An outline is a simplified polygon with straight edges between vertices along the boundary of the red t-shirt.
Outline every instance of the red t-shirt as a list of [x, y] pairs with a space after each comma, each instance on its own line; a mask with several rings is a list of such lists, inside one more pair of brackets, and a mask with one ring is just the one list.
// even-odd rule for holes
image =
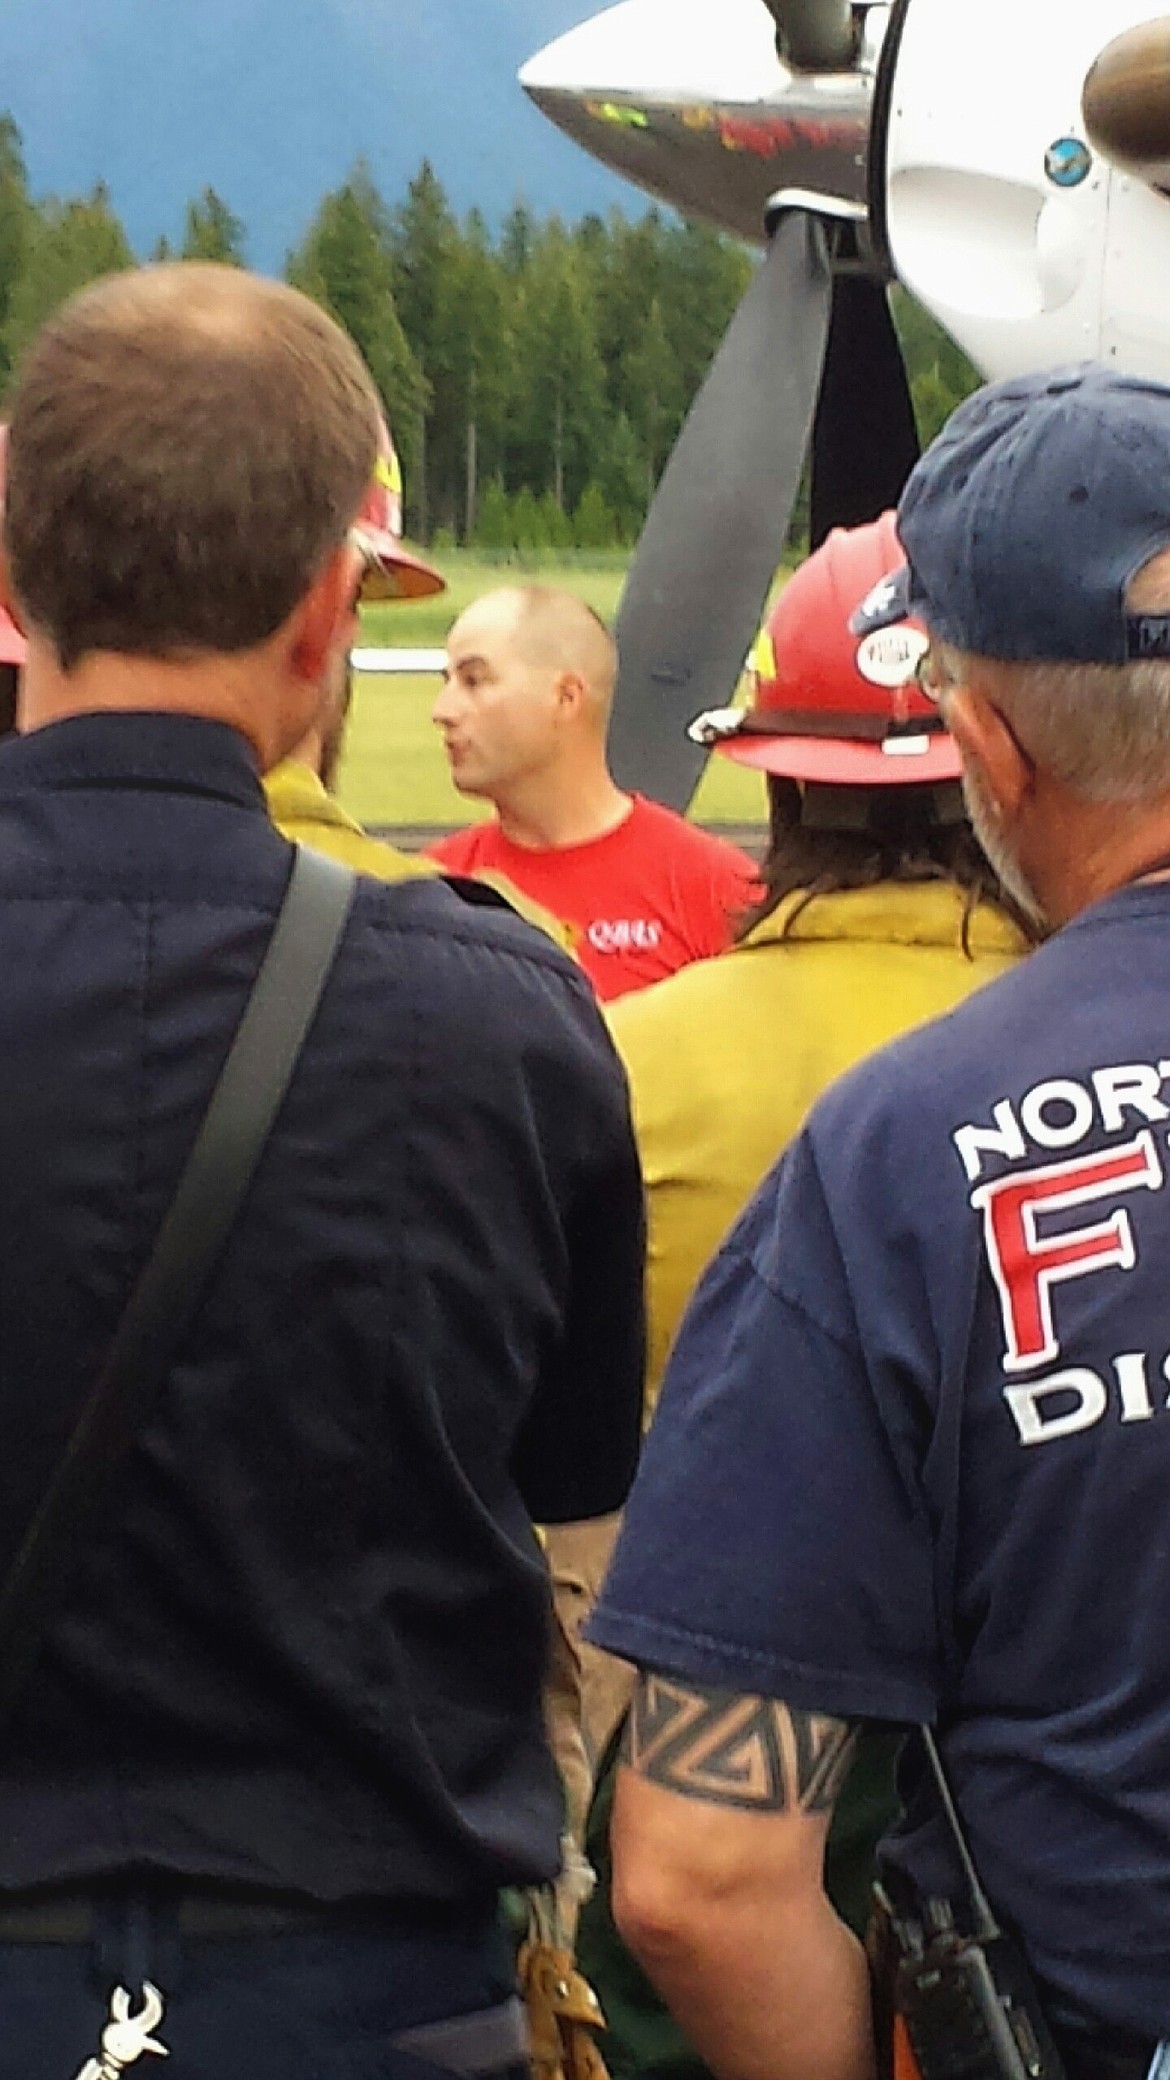
[[636, 794], [629, 814], [612, 832], [580, 845], [536, 850], [515, 844], [506, 837], [495, 819], [458, 831], [428, 850], [449, 871], [465, 874], [488, 870], [507, 876], [517, 888], [575, 929], [575, 954], [604, 1001], [660, 980], [694, 960], [719, 953], [731, 942], [737, 918], [760, 892], [755, 867], [746, 854], [655, 802]]

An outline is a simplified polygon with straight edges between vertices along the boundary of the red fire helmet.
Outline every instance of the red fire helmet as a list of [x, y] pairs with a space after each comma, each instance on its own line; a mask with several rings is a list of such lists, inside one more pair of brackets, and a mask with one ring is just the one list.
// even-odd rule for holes
[[929, 643], [922, 626], [909, 622], [858, 639], [847, 626], [861, 599], [905, 562], [892, 511], [878, 520], [851, 530], [835, 530], [787, 582], [757, 641], [752, 663], [753, 701], [747, 710], [720, 710], [697, 720], [690, 733], [740, 764], [801, 781], [855, 786], [933, 784], [960, 777], [959, 753], [934, 704], [920, 691], [914, 672]]
[[378, 456], [374, 475], [350, 533], [350, 541], [365, 554], [366, 564], [360, 595], [365, 602], [422, 598], [444, 591], [446, 582], [438, 571], [402, 545], [402, 473], [386, 420], [381, 418]]

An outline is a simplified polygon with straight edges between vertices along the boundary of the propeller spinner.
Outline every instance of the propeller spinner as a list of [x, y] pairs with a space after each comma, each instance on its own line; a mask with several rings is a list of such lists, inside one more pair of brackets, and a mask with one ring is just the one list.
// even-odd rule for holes
[[866, 154], [877, 55], [888, 7], [869, 8], [854, 68], [811, 78], [779, 61], [774, 20], [762, 0], [725, 0], [679, 7], [674, 0], [622, 0], [545, 47], [522, 68], [520, 82], [538, 107], [576, 142], [659, 199], [689, 215], [707, 219], [753, 243], [763, 242], [769, 199], [784, 187], [865, 206], [867, 185]]
[[1087, 77], [1082, 97], [1082, 108], [1088, 139], [1122, 170], [1165, 192], [1170, 190], [1170, 16], [1163, 16], [1122, 33], [1098, 56]]

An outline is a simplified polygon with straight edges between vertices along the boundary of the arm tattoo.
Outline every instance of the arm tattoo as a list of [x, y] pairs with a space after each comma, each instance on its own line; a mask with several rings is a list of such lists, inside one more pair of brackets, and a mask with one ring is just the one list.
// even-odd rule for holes
[[641, 1672], [627, 1719], [622, 1758], [631, 1769], [668, 1789], [705, 1802], [751, 1811], [831, 1813], [851, 1760], [856, 1730], [841, 1719], [805, 1712], [770, 1699], [687, 1683], [649, 1671]]

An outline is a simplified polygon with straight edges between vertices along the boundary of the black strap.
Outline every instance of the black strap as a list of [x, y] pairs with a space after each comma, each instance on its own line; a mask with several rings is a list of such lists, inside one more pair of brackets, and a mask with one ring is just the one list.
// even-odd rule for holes
[[974, 1915], [973, 1933], [980, 1941], [990, 1941], [999, 1937], [1001, 1932], [988, 1897], [983, 1888], [946, 1774], [938, 1744], [930, 1725], [922, 1724], [918, 1729], [939, 1798], [946, 1828], [959, 1859]]
[[306, 1034], [316, 1012], [353, 899], [356, 877], [350, 869], [298, 846], [281, 911], [231, 1047], [150, 1257], [136, 1281], [100, 1372], [0, 1592], [0, 1726], [6, 1723], [34, 1663], [46, 1626], [62, 1601], [91, 1531], [100, 1519], [116, 1479], [168, 1375], [172, 1359], [193, 1320], [290, 1082]]
[[885, 715], [869, 711], [783, 709], [762, 707], [744, 710], [734, 736], [772, 737], [793, 735], [827, 739], [884, 743], [892, 738], [940, 734], [946, 732], [946, 724], [937, 709], [925, 714], [899, 718], [892, 713]]

